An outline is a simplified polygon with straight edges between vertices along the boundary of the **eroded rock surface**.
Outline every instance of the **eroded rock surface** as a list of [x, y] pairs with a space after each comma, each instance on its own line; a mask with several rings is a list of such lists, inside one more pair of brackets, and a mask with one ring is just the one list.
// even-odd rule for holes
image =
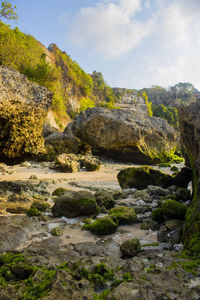
[[15, 70], [0, 66], [0, 144], [1, 160], [13, 162], [23, 160], [27, 157], [33, 157], [45, 152], [44, 145], [44, 141], [42, 135], [43, 126], [47, 112], [52, 102], [52, 98], [53, 94], [45, 88], [31, 82], [26, 79], [26, 77]]
[[94, 153], [101, 154], [110, 157], [116, 158], [122, 161], [130, 161], [138, 163], [143, 163], [150, 164], [156, 162], [163, 161], [168, 154], [177, 144], [176, 134], [173, 128], [169, 126], [167, 122], [159, 118], [151, 118], [139, 113], [117, 109], [95, 108], [88, 108], [85, 112], [81, 112], [75, 119], [75, 120], [67, 126], [64, 132], [66, 134], [72, 134], [91, 146]]

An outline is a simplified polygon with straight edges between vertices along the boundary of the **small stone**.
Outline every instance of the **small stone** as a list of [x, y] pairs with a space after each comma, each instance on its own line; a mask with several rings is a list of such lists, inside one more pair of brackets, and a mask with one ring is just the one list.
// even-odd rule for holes
[[55, 227], [51, 230], [51, 234], [54, 236], [59, 236], [63, 235], [64, 231], [62, 227], [58, 226], [56, 227]]
[[122, 246], [121, 244], [120, 249], [122, 253], [122, 258], [130, 258], [135, 256], [141, 251], [141, 247], [140, 242], [138, 239], [132, 239], [128, 240], [122, 243]]
[[28, 178], [31, 179], [38, 180], [38, 177], [34, 174], [33, 174]]

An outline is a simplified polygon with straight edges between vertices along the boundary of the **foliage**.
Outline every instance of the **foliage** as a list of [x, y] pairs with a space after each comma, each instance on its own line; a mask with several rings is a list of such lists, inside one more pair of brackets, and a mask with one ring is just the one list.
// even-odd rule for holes
[[151, 109], [152, 103], [148, 101], [148, 97], [146, 93], [147, 92], [142, 92], [142, 96], [144, 97], [146, 103], [147, 113], [149, 117], [152, 117], [153, 116], [152, 107]]
[[2, 17], [3, 18], [10, 20], [17, 20], [18, 18], [18, 17], [15, 11], [16, 11], [16, 6], [14, 6], [8, 1], [3, 1], [1, 0], [0, 3], [0, 21]]
[[79, 111], [84, 111], [88, 108], [95, 107], [95, 105], [94, 101], [90, 98], [81, 98], [80, 102], [80, 106]]
[[93, 92], [97, 99], [96, 101], [99, 103], [103, 103], [103, 105], [102, 106], [110, 108], [117, 108], [114, 106], [114, 102], [116, 102], [117, 98], [112, 88], [107, 85], [101, 73], [99, 72], [94, 71], [92, 75], [91, 74], [93, 81], [94, 85]]
[[153, 112], [153, 116], [155, 117], [159, 117], [166, 120], [169, 124], [170, 125], [177, 129], [179, 125], [178, 119], [178, 115], [177, 110], [175, 107], [167, 107], [163, 104], [155, 105], [154, 103], [152, 107]]

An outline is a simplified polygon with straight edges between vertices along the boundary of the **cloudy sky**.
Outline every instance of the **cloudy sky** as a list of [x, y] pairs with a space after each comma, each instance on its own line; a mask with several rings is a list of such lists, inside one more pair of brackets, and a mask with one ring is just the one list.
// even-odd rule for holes
[[200, 0], [56, 0], [36, 0], [32, 1], [22, 0], [11, 0], [17, 5], [19, 17], [17, 25], [21, 30], [34, 36], [47, 46], [51, 43], [56, 43], [62, 50], [66, 52], [83, 67], [86, 72], [91, 73], [95, 70], [101, 72], [109, 85], [130, 88], [141, 88], [156, 85], [167, 87], [178, 82], [190, 82], [200, 89]]

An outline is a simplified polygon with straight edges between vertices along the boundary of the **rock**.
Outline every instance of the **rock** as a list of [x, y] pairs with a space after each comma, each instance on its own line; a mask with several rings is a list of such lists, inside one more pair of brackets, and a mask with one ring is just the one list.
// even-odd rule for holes
[[98, 168], [100, 168], [102, 164], [100, 160], [90, 155], [87, 155], [82, 158], [84, 159], [81, 159], [81, 164], [85, 167], [87, 171], [96, 171], [100, 169]]
[[150, 197], [147, 191], [145, 190], [138, 190], [134, 192], [134, 198], [142, 198], [145, 202], [145, 200], [150, 198]]
[[99, 190], [101, 191], [97, 191], [94, 195], [94, 199], [95, 198], [97, 203], [100, 207], [104, 206], [106, 209], [110, 209], [110, 208], [114, 207], [115, 203], [112, 193], [113, 192], [111, 192], [104, 190]]
[[176, 134], [173, 128], [169, 126], [167, 122], [159, 118], [151, 118], [137, 112], [118, 109], [109, 109], [97, 107], [95, 108], [90, 108], [76, 116], [75, 120], [67, 126], [64, 132], [66, 134], [72, 133], [73, 135], [91, 146], [93, 153], [99, 154], [114, 158], [123, 161], [130, 161], [134, 163], [141, 163], [150, 164], [165, 160], [166, 154], [170, 152], [177, 144]]
[[174, 219], [170, 220], [167, 220], [165, 223], [165, 225], [168, 230], [173, 230], [178, 227], [181, 226], [183, 226], [183, 221], [178, 220]]
[[52, 98], [53, 94], [49, 92], [46, 88], [38, 86], [38, 85], [28, 81], [26, 77], [15, 70], [0, 66], [0, 84], [1, 88], [0, 111], [0, 143], [1, 161], [10, 162], [12, 163], [25, 160], [27, 158], [38, 156], [45, 152], [44, 145], [44, 141], [42, 135], [43, 126], [47, 112], [52, 102]]
[[151, 194], [149, 195], [162, 196], [166, 196], [170, 194], [169, 190], [167, 189], [162, 188], [158, 186], [150, 185], [147, 186], [148, 192]]
[[133, 300], [142, 299], [140, 296], [140, 290], [137, 285], [137, 284], [132, 283], [128, 282], [124, 282], [122, 283], [112, 291], [108, 295], [106, 298], [107, 300], [111, 300], [115, 299], [118, 300], [122, 299], [127, 300]]
[[98, 235], [106, 235], [114, 233], [117, 229], [118, 225], [114, 222], [113, 218], [109, 216], [108, 216], [101, 218], [96, 220], [96, 221], [89, 224], [84, 224], [82, 228], [86, 230], [88, 230], [92, 233]]
[[122, 246], [121, 244], [120, 249], [122, 253], [122, 258], [131, 258], [135, 256], [141, 251], [141, 247], [140, 243], [138, 239], [132, 239], [128, 240], [122, 243]]
[[54, 217], [58, 217], [63, 216], [70, 218], [72, 218], [80, 216], [90, 216], [90, 215], [98, 213], [98, 209], [99, 209], [95, 199], [92, 193], [87, 191], [81, 191], [77, 192], [71, 191], [66, 191], [61, 197], [57, 198], [53, 207], [52, 208], [52, 212]]
[[122, 225], [135, 223], [137, 220], [137, 216], [134, 209], [129, 207], [123, 206], [117, 206], [117, 207], [110, 209], [109, 214], [117, 224]]
[[64, 231], [62, 227], [60, 226], [56, 226], [58, 227], [54, 227], [51, 231], [51, 234], [54, 236], [59, 236], [63, 235]]
[[66, 191], [68, 190], [65, 188], [60, 187], [60, 188], [55, 189], [52, 193], [52, 196], [58, 196], [58, 197], [62, 196], [65, 192]]
[[199, 100], [195, 101], [197, 102], [186, 107], [180, 106], [178, 110], [180, 127], [181, 137], [181, 141], [185, 151], [186, 165], [192, 168], [193, 174], [193, 198], [187, 214], [184, 232], [184, 247], [190, 251], [191, 255], [195, 255], [199, 256], [200, 250], [200, 230], [199, 232], [200, 224], [200, 220], [199, 216], [200, 212], [200, 137], [199, 133], [200, 127], [200, 102]]
[[158, 223], [155, 221], [151, 219], [148, 219], [144, 220], [140, 227], [140, 229], [145, 230], [152, 230], [154, 231], [158, 229], [159, 227]]
[[157, 238], [160, 243], [168, 243], [169, 241], [169, 231], [165, 228], [167, 227], [162, 226], [158, 232], [157, 233]]
[[185, 202], [190, 199], [190, 191], [188, 189], [184, 188], [179, 188], [175, 193], [175, 199], [176, 201], [180, 201]]
[[165, 174], [162, 172], [158, 170], [156, 170], [150, 167], [145, 166], [143, 167], [137, 167], [129, 168], [122, 170], [118, 173], [117, 178], [122, 189], [132, 188], [143, 189], [147, 188], [147, 186], [151, 185], [160, 186], [165, 188], [171, 185], [172, 185], [172, 176]]
[[192, 170], [190, 168], [186, 167], [183, 168], [178, 172], [176, 174], [173, 178], [173, 185], [175, 185], [182, 188], [187, 188], [189, 183], [192, 179]]
[[90, 146], [83, 142], [72, 134], [56, 133], [54, 133], [45, 138], [45, 147], [47, 152], [44, 156], [44, 159], [49, 161], [53, 161], [57, 155], [64, 153], [85, 154], [92, 152]]
[[[132, 188], [143, 189], [147, 188], [149, 185], [154, 186], [158, 186], [166, 189], [167, 188], [173, 185], [183, 188], [187, 187], [189, 183], [191, 180], [191, 176], [192, 174], [190, 169], [188, 168], [183, 168], [174, 176], [169, 175], [164, 173], [160, 171], [147, 166], [142, 166], [144, 167], [134, 167], [125, 169], [120, 171], [117, 176], [120, 185], [122, 189]], [[164, 191], [161, 192], [165, 193]]]
[[171, 200], [169, 199], [162, 204], [162, 208], [163, 212], [166, 217], [171, 218], [183, 220], [185, 219], [185, 216], [187, 211], [187, 207], [185, 205], [178, 202], [174, 200]]
[[60, 171], [63, 172], [78, 172], [80, 169], [80, 165], [77, 159], [77, 156], [73, 154], [68, 154], [64, 153], [59, 155], [58, 155], [55, 160], [55, 169]]
[[164, 216], [163, 209], [161, 208], [157, 208], [152, 211], [152, 215], [151, 216], [153, 220], [160, 224], [163, 222], [164, 222], [165, 218]]

